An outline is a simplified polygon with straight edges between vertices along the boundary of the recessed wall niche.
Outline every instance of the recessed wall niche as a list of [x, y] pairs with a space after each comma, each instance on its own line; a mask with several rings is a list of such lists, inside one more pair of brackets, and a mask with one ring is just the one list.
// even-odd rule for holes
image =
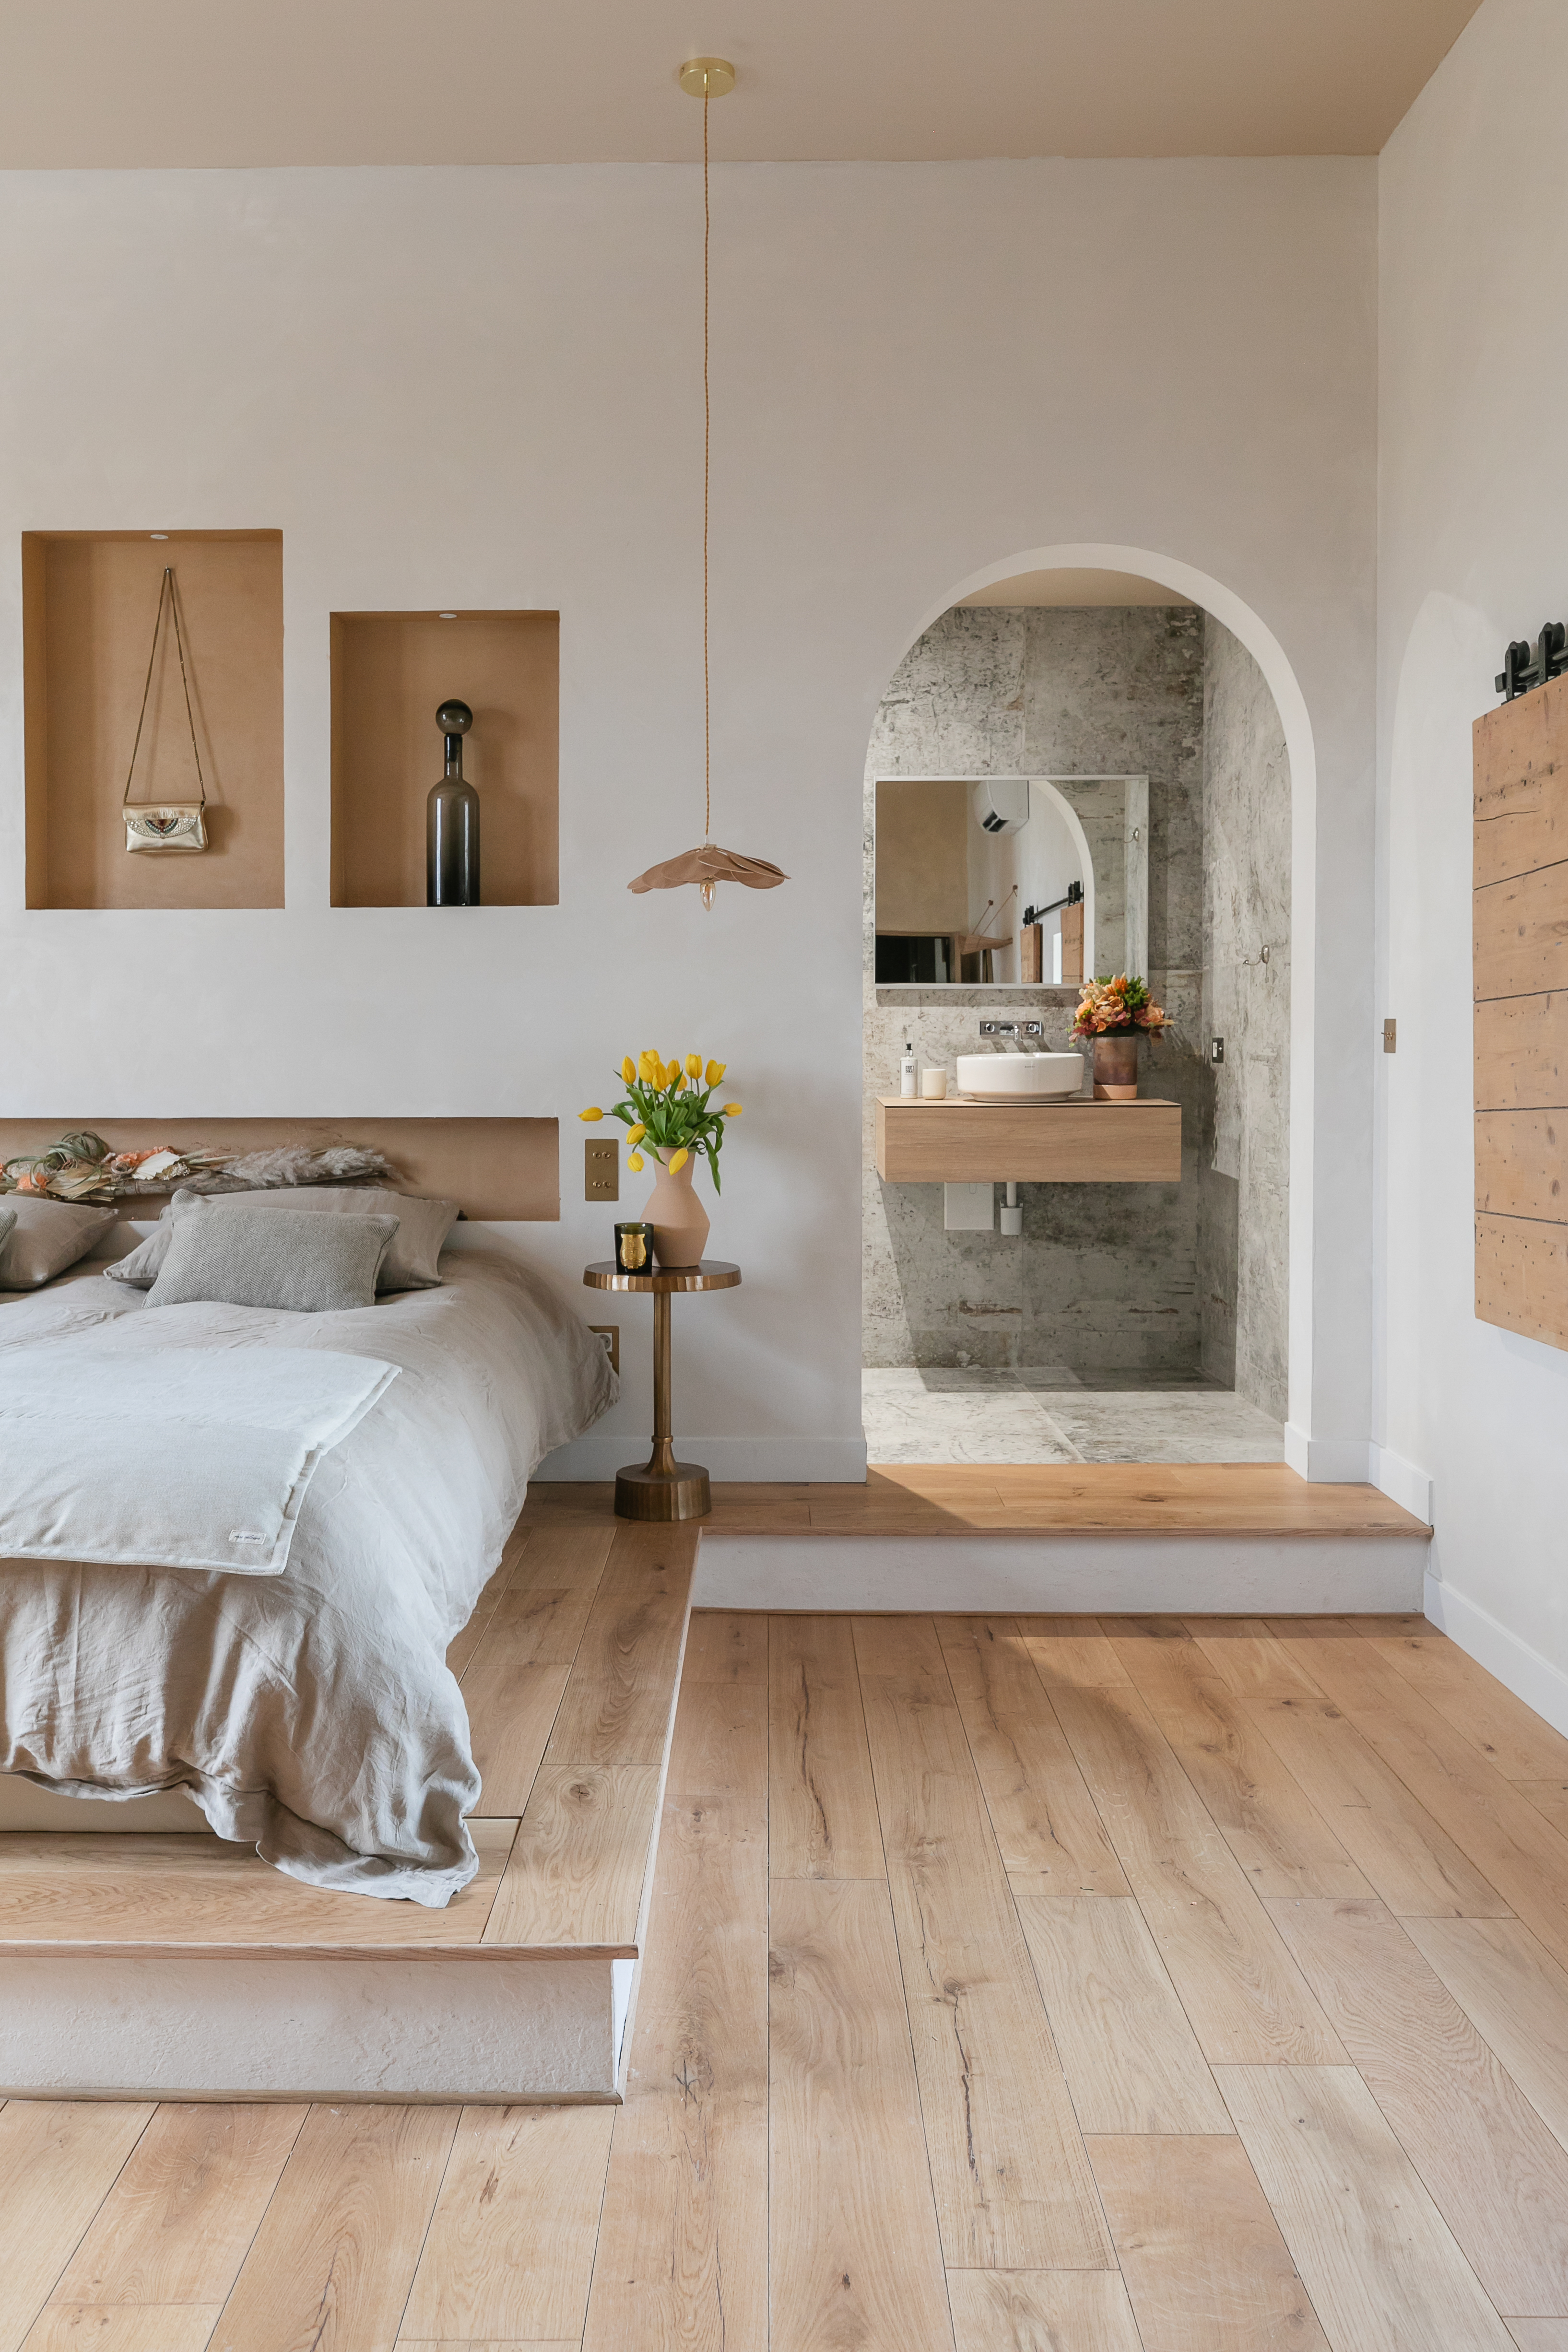
[[[282, 533], [259, 530], [23, 533], [26, 895], [28, 908], [240, 908], [284, 905]], [[195, 730], [206, 790], [206, 851], [128, 855], [121, 811], [165, 564], [174, 566]], [[173, 630], [161, 631], [132, 790], [138, 801], [195, 799], [196, 779]]]
[[558, 767], [559, 614], [524, 610], [403, 613], [336, 613], [331, 615], [331, 903], [335, 907], [426, 907], [426, 803], [443, 770], [444, 748], [435, 712], [448, 698], [467, 702], [475, 715], [464, 745], [465, 768], [480, 798], [481, 904], [494, 906], [558, 904]]

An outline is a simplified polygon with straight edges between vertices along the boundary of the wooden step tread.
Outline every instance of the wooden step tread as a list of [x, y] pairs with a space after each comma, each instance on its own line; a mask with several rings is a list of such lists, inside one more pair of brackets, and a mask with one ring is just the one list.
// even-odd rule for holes
[[638, 1957], [686, 1630], [697, 1537], [691, 1529], [634, 1527], [601, 1513], [553, 1527], [526, 1512], [473, 1619], [448, 1654], [468, 1703], [484, 1810], [468, 1822], [480, 1862], [478, 1875], [443, 1909], [311, 1887], [281, 1874], [244, 1846], [205, 1833], [0, 1833], [0, 1958], [197, 1956], [422, 1960]]

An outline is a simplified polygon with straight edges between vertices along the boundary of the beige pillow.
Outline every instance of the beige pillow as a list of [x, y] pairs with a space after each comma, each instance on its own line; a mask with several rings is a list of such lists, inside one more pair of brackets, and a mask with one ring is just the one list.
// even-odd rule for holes
[[84, 1257], [107, 1228], [117, 1223], [114, 1209], [63, 1202], [27, 1195], [5, 1195], [5, 1209], [15, 1213], [15, 1223], [0, 1248], [0, 1290], [27, 1290], [43, 1285]]
[[440, 1286], [437, 1255], [459, 1212], [452, 1201], [402, 1194], [386, 1187], [332, 1186], [329, 1187], [284, 1187], [251, 1192], [201, 1194], [184, 1188], [175, 1192], [153, 1234], [134, 1251], [104, 1269], [112, 1278], [146, 1289], [160, 1274], [171, 1244], [174, 1222], [198, 1205], [215, 1210], [310, 1211], [355, 1215], [389, 1214], [396, 1216], [399, 1226], [379, 1272], [377, 1288], [383, 1292]]
[[289, 1214], [261, 1215], [253, 1207], [223, 1215], [213, 1200], [197, 1195], [173, 1224], [163, 1264], [146, 1297], [148, 1308], [194, 1302], [222, 1302], [257, 1308], [314, 1313], [373, 1307], [380, 1267], [397, 1230], [397, 1218], [388, 1214], [319, 1218], [301, 1215], [296, 1203]]

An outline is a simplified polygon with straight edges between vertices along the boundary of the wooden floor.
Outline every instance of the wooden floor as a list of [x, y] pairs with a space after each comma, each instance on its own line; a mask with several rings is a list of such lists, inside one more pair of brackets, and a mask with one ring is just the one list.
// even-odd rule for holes
[[170, 2106], [12, 2103], [0, 2110], [0, 2352], [1564, 2352], [1568, 2345], [1568, 1745], [1421, 1620], [784, 1618], [707, 1613], [691, 1622], [626, 2102], [621, 2108]]
[[[870, 1470], [864, 1484], [716, 1484], [704, 1532], [903, 1536], [1101, 1530], [1318, 1536], [1419, 1535], [1426, 1526], [1368, 1484], [1310, 1484], [1282, 1463], [1179, 1465], [952, 1465], [886, 1466]], [[603, 1514], [608, 1489], [602, 1486], [553, 1485], [534, 1489], [553, 1513]]]

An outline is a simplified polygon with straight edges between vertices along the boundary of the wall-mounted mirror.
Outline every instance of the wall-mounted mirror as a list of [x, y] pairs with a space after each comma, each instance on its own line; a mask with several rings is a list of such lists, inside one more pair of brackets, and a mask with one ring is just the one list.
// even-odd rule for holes
[[1081, 776], [882, 780], [876, 788], [876, 981], [882, 984], [977, 986], [1077, 985], [1086, 975], [1146, 971], [1148, 913], [1148, 777]]

